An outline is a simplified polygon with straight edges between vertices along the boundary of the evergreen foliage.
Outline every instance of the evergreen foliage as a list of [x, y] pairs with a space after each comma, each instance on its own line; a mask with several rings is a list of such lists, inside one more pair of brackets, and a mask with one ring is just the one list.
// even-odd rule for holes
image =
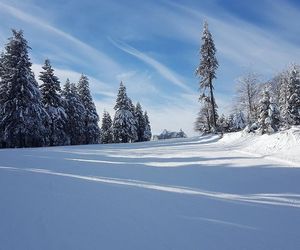
[[286, 121], [288, 125], [300, 125], [300, 73], [299, 69], [300, 68], [295, 65], [294, 65], [290, 68], [289, 73], [289, 75], [287, 81], [286, 92], [287, 90], [286, 111]]
[[[218, 63], [217, 59], [215, 55], [216, 51], [215, 45], [211, 34], [208, 28], [208, 24], [206, 21], [204, 24], [204, 29], [202, 37], [202, 43], [200, 53], [201, 57], [199, 66], [196, 70], [196, 75], [200, 76], [200, 92], [201, 90], [200, 99], [201, 101], [205, 102], [203, 109], [209, 109], [208, 113], [210, 114], [210, 119], [206, 120], [210, 123], [205, 127], [209, 128], [210, 132], [215, 132], [217, 128], [217, 107], [214, 96], [214, 90], [213, 81], [216, 77], [216, 71], [218, 67]], [[203, 120], [202, 118], [198, 117], [199, 119]], [[198, 121], [195, 123], [199, 123]]]
[[67, 118], [66, 131], [68, 132], [68, 136], [70, 140], [70, 144], [72, 145], [85, 144], [86, 141], [85, 136], [85, 109], [83, 105], [80, 100], [79, 95], [78, 95], [76, 86], [74, 83], [70, 83], [69, 79], [68, 78], [64, 86], [63, 95], [65, 99], [65, 111], [67, 115], [68, 119]]
[[126, 88], [121, 81], [117, 97], [116, 102], [114, 109], [115, 109], [115, 114], [113, 122], [113, 132], [114, 142], [119, 143], [124, 143], [131, 142], [135, 141], [137, 136], [136, 133], [136, 123], [134, 115], [132, 112], [132, 108], [133, 106], [131, 101], [128, 97], [126, 92]]
[[66, 128], [67, 116], [64, 109], [63, 105], [63, 101], [61, 95], [61, 89], [59, 79], [54, 75], [54, 71], [48, 59], [46, 59], [43, 68], [42, 66], [43, 71], [40, 72], [39, 79], [43, 82], [40, 86], [40, 90], [42, 95], [42, 101], [47, 112], [49, 117], [45, 122], [47, 127], [49, 144], [51, 146], [64, 145], [68, 144], [68, 138], [66, 132], [65, 133]]
[[145, 111], [144, 115], [145, 127], [144, 132], [144, 136], [143, 141], [150, 141], [152, 137], [151, 127], [147, 111]]
[[103, 144], [112, 143], [113, 141], [113, 135], [112, 124], [112, 120], [110, 114], [106, 111], [104, 111], [102, 119], [101, 134], [101, 141]]
[[210, 102], [205, 100], [208, 100], [203, 98], [201, 108], [199, 112], [196, 120], [194, 126], [195, 131], [197, 131], [201, 133], [208, 133], [212, 131], [212, 115], [211, 113]]
[[268, 91], [264, 90], [262, 97], [259, 103], [259, 118], [258, 122], [259, 124], [259, 128], [262, 134], [267, 133], [272, 133], [278, 130], [279, 121], [279, 117], [278, 115], [279, 113], [275, 105], [271, 103], [271, 99]]
[[2, 147], [29, 147], [44, 146], [46, 143], [45, 133], [46, 134], [46, 129], [44, 125], [44, 121], [48, 116], [43, 106], [39, 89], [33, 73], [31, 69], [32, 65], [29, 58], [28, 51], [29, 47], [21, 31], [12, 30], [13, 35], [5, 47], [5, 51], [1, 58], [1, 71], [0, 94], [0, 138]]
[[79, 98], [84, 107], [85, 111], [84, 116], [84, 128], [85, 144], [95, 144], [100, 142], [100, 129], [98, 124], [99, 120], [99, 117], [97, 113], [96, 108], [91, 95], [89, 85], [88, 77], [82, 74], [79, 81], [77, 86]]
[[139, 142], [141, 142], [145, 140], [145, 135], [146, 123], [142, 108], [139, 102], [138, 102], [135, 108], [135, 116], [136, 122], [137, 140]]

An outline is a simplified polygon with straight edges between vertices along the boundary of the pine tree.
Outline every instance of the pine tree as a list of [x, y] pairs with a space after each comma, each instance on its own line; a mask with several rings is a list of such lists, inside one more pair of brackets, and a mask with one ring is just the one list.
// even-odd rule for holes
[[61, 90], [60, 83], [57, 77], [55, 76], [54, 71], [48, 59], [46, 59], [43, 67], [42, 67], [44, 71], [40, 72], [39, 79], [43, 82], [40, 86], [40, 90], [42, 95], [42, 101], [47, 112], [49, 117], [47, 126], [49, 133], [49, 140], [50, 146], [65, 145], [68, 143], [67, 135], [65, 131], [66, 129], [66, 125], [67, 117], [63, 105], [63, 101], [61, 95]]
[[215, 131], [217, 128], [217, 107], [214, 96], [214, 90], [213, 81], [216, 77], [216, 71], [218, 67], [218, 62], [215, 55], [216, 54], [216, 50], [212, 36], [208, 28], [208, 24], [206, 21], [204, 24], [204, 29], [202, 37], [202, 44], [200, 52], [201, 56], [200, 63], [199, 67], [196, 70], [196, 74], [201, 78], [200, 83], [200, 88], [201, 92], [200, 99], [201, 100], [205, 99], [204, 102], [208, 102], [211, 104], [205, 107], [210, 109], [211, 119], [209, 127], [211, 131]]
[[287, 89], [288, 94], [287, 105], [287, 123], [290, 125], [300, 125], [300, 73], [299, 68], [295, 65], [293, 65], [290, 70], [289, 75]]
[[293, 125], [299, 125], [300, 123], [300, 73], [299, 66], [293, 64], [288, 70], [281, 73], [280, 78], [280, 91], [279, 106], [281, 118], [282, 126], [287, 128]]
[[217, 123], [218, 125], [219, 131], [223, 132], [221, 133], [229, 132], [229, 124], [228, 120], [223, 113], [220, 118], [219, 116], [219, 118]]
[[4, 54], [5, 53], [1, 52], [0, 57], [0, 80], [1, 82], [1, 77], [4, 72], [4, 67], [3, 62], [4, 58]]
[[289, 123], [288, 106], [288, 96], [289, 98], [288, 88], [289, 72], [287, 71], [283, 71], [279, 76], [279, 84], [280, 88], [279, 99], [279, 108], [280, 112], [281, 122], [282, 127], [289, 127]]
[[136, 125], [137, 137], [137, 141], [140, 142], [144, 141], [144, 133], [146, 128], [145, 119], [142, 108], [139, 102], [138, 102], [135, 108], [135, 113]]
[[96, 108], [91, 95], [89, 87], [89, 82], [87, 76], [83, 75], [81, 75], [78, 85], [78, 93], [81, 101], [85, 109], [85, 116], [84, 120], [85, 124], [85, 144], [95, 144], [100, 142], [100, 129], [98, 124], [99, 120], [99, 117], [97, 113]]
[[196, 131], [202, 133], [208, 133], [212, 131], [212, 118], [211, 107], [210, 103], [209, 98], [204, 98], [203, 97], [200, 111], [198, 112], [198, 116], [194, 125], [195, 132]]
[[132, 134], [132, 138], [131, 141], [133, 142], [137, 142], [138, 140], [138, 136], [137, 132], [138, 128], [138, 124], [137, 117], [135, 115], [136, 109], [135, 111], [135, 106], [134, 106], [132, 101], [131, 98], [128, 97], [129, 109], [129, 111], [133, 114], [134, 120], [133, 119], [134, 125]]
[[110, 114], [106, 111], [104, 111], [102, 119], [101, 134], [101, 142], [105, 144], [114, 142], [113, 141], [113, 137], [112, 124], [112, 120]]
[[114, 108], [116, 112], [114, 117], [113, 124], [113, 130], [114, 142], [118, 143], [122, 143], [133, 142], [136, 138], [136, 128], [134, 115], [131, 110], [132, 106], [130, 105], [130, 101], [126, 93], [126, 89], [122, 82], [121, 81], [116, 102], [116, 104]]
[[64, 86], [63, 95], [65, 99], [65, 111], [67, 115], [67, 122], [66, 126], [71, 146], [72, 145], [84, 144], [85, 142], [85, 110], [83, 105], [80, 100], [79, 95], [78, 95], [76, 86], [74, 83], [70, 83], [69, 79], [68, 78]]
[[235, 112], [233, 116], [233, 122], [235, 131], [239, 131], [245, 128], [246, 126], [246, 119], [244, 113], [240, 110], [239, 110]]
[[235, 131], [234, 124], [234, 114], [231, 113], [231, 115], [230, 113], [227, 119], [228, 121], [228, 132], [234, 132]]
[[13, 34], [5, 48], [5, 52], [2, 56], [2, 69], [0, 87], [0, 116], [1, 118], [0, 123], [1, 143], [3, 147], [32, 147], [45, 145], [46, 141], [44, 136], [47, 132], [43, 122], [47, 118], [47, 114], [43, 106], [41, 99], [41, 94], [31, 68], [32, 65], [29, 58], [28, 51], [29, 47], [21, 31], [12, 30]]
[[264, 89], [263, 93], [262, 98], [259, 103], [259, 118], [258, 122], [259, 124], [259, 128], [262, 134], [268, 133], [272, 133], [278, 130], [279, 118], [279, 116], [275, 105], [271, 103], [271, 99], [268, 91]]
[[269, 111], [268, 113], [270, 102], [269, 98], [270, 100], [269, 94], [266, 90], [265, 92], [264, 90], [262, 98], [259, 103], [259, 123], [260, 129], [262, 133], [263, 134], [267, 132], [268, 131], [268, 127], [267, 122], [266, 122], [269, 117]]
[[147, 111], [145, 111], [144, 115], [145, 127], [144, 132], [143, 141], [150, 141], [152, 137], [151, 127]]

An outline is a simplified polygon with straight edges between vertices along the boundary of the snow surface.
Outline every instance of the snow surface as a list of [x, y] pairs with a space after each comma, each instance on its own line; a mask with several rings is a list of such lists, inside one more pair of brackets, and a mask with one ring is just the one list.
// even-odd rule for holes
[[299, 128], [294, 128], [286, 132], [282, 132], [271, 135], [258, 136], [241, 133], [231, 133], [220, 139], [216, 136], [212, 136], [141, 143], [75, 146], [28, 149], [4, 149], [0, 151], [0, 250], [98, 249], [158, 250], [173, 249], [226, 249], [230, 250], [253, 249], [300, 249], [300, 185]]
[[290, 129], [278, 132], [270, 135], [266, 134], [262, 135], [257, 135], [253, 133], [242, 132], [227, 134], [219, 141], [227, 146], [228, 144], [233, 148], [231, 149], [239, 151], [242, 153], [252, 155], [257, 157], [264, 158], [272, 159], [278, 162], [282, 162], [285, 166], [291, 166], [300, 167], [300, 126], [295, 126]]

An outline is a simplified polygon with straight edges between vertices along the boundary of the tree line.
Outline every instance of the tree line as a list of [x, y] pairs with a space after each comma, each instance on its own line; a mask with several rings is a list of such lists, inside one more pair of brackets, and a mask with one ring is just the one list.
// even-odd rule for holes
[[195, 130], [202, 133], [233, 132], [243, 130], [250, 132], [257, 131], [262, 134], [275, 132], [283, 129], [287, 129], [294, 125], [300, 125], [300, 65], [292, 64], [285, 70], [275, 76], [270, 80], [266, 82], [262, 82], [258, 74], [250, 72], [238, 79], [232, 112], [227, 116], [224, 115], [218, 116], [218, 108], [214, 96], [214, 88], [213, 81], [216, 77], [216, 71], [218, 67], [218, 62], [216, 56], [216, 50], [213, 38], [208, 28], [207, 22], [205, 22], [200, 53], [200, 63], [196, 70], [196, 74], [200, 79], [200, 96], [201, 108], [195, 122]]
[[112, 122], [110, 115], [105, 111], [103, 115], [101, 129], [98, 125], [99, 118], [90, 90], [88, 77], [82, 74], [77, 84], [71, 83], [68, 78], [61, 90], [60, 82], [51, 65], [50, 60], [46, 59], [38, 77], [42, 84], [38, 85], [31, 67], [31, 63], [28, 52], [30, 48], [23, 35], [23, 31], [12, 30], [13, 35], [9, 39], [0, 57], [0, 147], [33, 147], [87, 144], [108, 143], [121, 143], [151, 140], [151, 129], [147, 112], [143, 113], [141, 106], [138, 102], [135, 108], [131, 100], [127, 95], [125, 86], [121, 83], [115, 107], [115, 116]]

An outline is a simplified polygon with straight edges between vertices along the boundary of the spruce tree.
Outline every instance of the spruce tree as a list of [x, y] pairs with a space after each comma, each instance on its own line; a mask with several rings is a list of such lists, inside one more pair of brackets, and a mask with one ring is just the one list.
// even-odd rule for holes
[[235, 131], [239, 131], [245, 128], [246, 126], [246, 119], [244, 114], [241, 110], [237, 110], [234, 114], [233, 117], [234, 127]]
[[83, 105], [80, 100], [79, 95], [78, 95], [76, 86], [74, 83], [70, 83], [69, 79], [68, 78], [64, 86], [63, 95], [65, 99], [65, 111], [67, 115], [67, 122], [66, 126], [71, 146], [72, 145], [84, 144], [85, 142], [85, 127], [84, 129], [85, 123], [85, 110]]
[[132, 110], [132, 105], [130, 104], [130, 100], [127, 95], [126, 92], [126, 88], [123, 84], [121, 81], [115, 106], [114, 108], [116, 112], [114, 117], [113, 124], [113, 130], [114, 142], [119, 143], [124, 143], [131, 142], [135, 141], [136, 137], [136, 132], [135, 119], [134, 115], [131, 110]]
[[200, 52], [201, 56], [200, 63], [199, 67], [196, 69], [196, 73], [200, 78], [200, 89], [201, 93], [200, 96], [200, 100], [206, 99], [203, 101], [211, 104], [207, 106], [210, 110], [211, 117], [210, 126], [209, 126], [211, 131], [215, 131], [217, 128], [217, 107], [214, 96], [214, 90], [213, 81], [216, 77], [216, 71], [218, 67], [218, 63], [217, 59], [215, 55], [216, 51], [215, 45], [211, 34], [208, 28], [208, 24], [206, 21], [204, 24], [204, 29], [202, 37], [202, 44]]
[[293, 64], [289, 69], [281, 74], [280, 81], [280, 92], [279, 105], [282, 122], [283, 126], [288, 128], [292, 125], [299, 125], [300, 123], [300, 73], [299, 66]]
[[234, 114], [229, 114], [228, 119], [227, 117], [228, 123], [228, 132], [234, 132], [235, 131], [234, 122]]
[[285, 128], [289, 127], [289, 120], [288, 107], [288, 103], [289, 93], [288, 88], [289, 72], [287, 71], [283, 71], [279, 76], [279, 106], [281, 121], [281, 126]]
[[271, 99], [268, 91], [264, 90], [262, 97], [259, 103], [259, 118], [258, 122], [259, 124], [259, 128], [262, 134], [268, 133], [272, 133], [278, 130], [279, 118], [279, 114], [277, 111], [275, 104], [271, 104]]
[[67, 117], [63, 105], [63, 101], [61, 95], [61, 90], [60, 83], [57, 77], [55, 76], [54, 71], [48, 59], [46, 59], [43, 67], [42, 68], [44, 71], [40, 72], [39, 79], [43, 82], [40, 86], [40, 90], [42, 95], [42, 101], [47, 112], [49, 117], [49, 121], [47, 126], [49, 133], [49, 142], [51, 146], [64, 145], [68, 143], [67, 135], [65, 131], [66, 129], [66, 125]]
[[131, 98], [128, 97], [129, 109], [129, 111], [133, 114], [134, 120], [133, 119], [134, 125], [132, 133], [132, 137], [131, 141], [134, 142], [138, 141], [138, 136], [137, 132], [138, 128], [138, 124], [137, 117], [135, 115], [135, 106], [134, 106], [132, 101]]
[[3, 69], [4, 71], [3, 59], [4, 61], [4, 54], [5, 53], [1, 52], [0, 57], [0, 80], [1, 82], [1, 77], [4, 72]]
[[44, 146], [46, 143], [45, 134], [47, 132], [43, 122], [47, 118], [47, 114], [43, 106], [41, 99], [41, 94], [31, 68], [32, 65], [28, 53], [29, 47], [22, 31], [12, 30], [13, 35], [5, 47], [5, 51], [2, 57], [2, 69], [0, 87], [0, 133], [1, 143], [3, 147], [27, 147]]
[[265, 92], [264, 90], [262, 98], [259, 103], [259, 120], [258, 120], [261, 132], [262, 132], [262, 134], [266, 133], [268, 131], [268, 127], [267, 120], [269, 118], [269, 114], [268, 109], [269, 111], [270, 99], [269, 94], [266, 90]]
[[217, 122], [219, 130], [220, 131], [223, 133], [228, 132], [229, 130], [229, 124], [228, 119], [224, 116], [226, 115], [222, 114], [221, 117], [219, 117]]
[[202, 99], [202, 102], [200, 111], [198, 112], [198, 116], [195, 122], [194, 126], [194, 130], [201, 133], [207, 133], [211, 132], [212, 120], [211, 116], [212, 117], [210, 105], [209, 99], [208, 101], [206, 101], [208, 98], [204, 99]]
[[295, 65], [293, 65], [290, 70], [289, 75], [287, 89], [288, 94], [287, 105], [287, 110], [288, 114], [287, 117], [287, 121], [289, 125], [300, 125], [300, 73], [299, 68]]
[[150, 141], [152, 137], [151, 127], [147, 111], [145, 111], [144, 115], [145, 127], [144, 132], [144, 136], [143, 141]]
[[101, 134], [101, 143], [105, 144], [114, 142], [113, 141], [113, 137], [112, 124], [112, 120], [110, 114], [106, 111], [104, 111], [102, 119]]
[[136, 104], [135, 111], [136, 126], [137, 136], [137, 141], [140, 142], [144, 141], [144, 134], [146, 127], [145, 119], [142, 108], [139, 102]]
[[99, 117], [97, 113], [96, 108], [91, 95], [89, 87], [89, 82], [87, 76], [83, 75], [81, 75], [80, 79], [77, 86], [78, 90], [79, 97], [85, 109], [84, 121], [85, 125], [85, 133], [84, 131], [85, 137], [85, 144], [95, 144], [100, 142], [100, 129], [98, 124], [99, 120]]

